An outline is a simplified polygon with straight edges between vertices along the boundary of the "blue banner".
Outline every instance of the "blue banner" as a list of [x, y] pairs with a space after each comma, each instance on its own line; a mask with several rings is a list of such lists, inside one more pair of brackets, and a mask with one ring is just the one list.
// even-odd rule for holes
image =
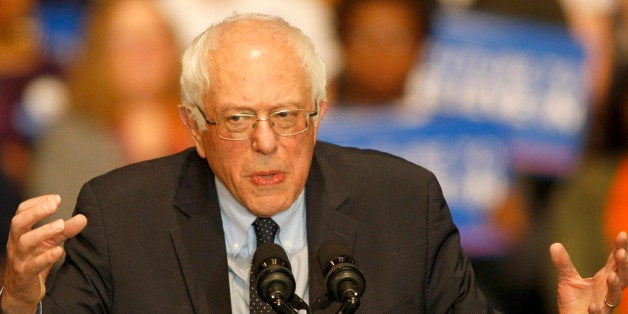
[[476, 13], [442, 12], [437, 17], [429, 51], [414, 78], [406, 102], [402, 106], [367, 108], [335, 106], [326, 114], [319, 131], [319, 139], [348, 146], [377, 149], [397, 155], [427, 168], [436, 174], [452, 212], [454, 221], [460, 229], [464, 248], [472, 256], [494, 256], [502, 254], [508, 243], [508, 232], [495, 221], [496, 210], [508, 194], [513, 172], [561, 176], [573, 169], [578, 161], [586, 129], [588, 110], [584, 74], [584, 56], [582, 50], [565, 29], [557, 26]]
[[565, 175], [575, 167], [579, 159], [588, 122], [588, 95], [584, 71], [584, 51], [564, 27], [479, 13], [452, 11], [437, 15], [433, 36], [428, 53], [411, 81], [408, 98], [409, 103], [420, 107], [422, 111], [443, 115], [505, 124], [511, 128], [511, 145], [513, 152], [513, 166], [519, 172], [557, 176]]

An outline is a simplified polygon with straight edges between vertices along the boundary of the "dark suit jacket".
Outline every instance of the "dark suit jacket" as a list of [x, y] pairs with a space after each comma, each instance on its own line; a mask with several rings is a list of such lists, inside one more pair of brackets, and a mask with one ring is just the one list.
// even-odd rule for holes
[[[191, 149], [175, 155], [127, 166], [91, 180], [83, 188], [79, 196], [76, 211], [87, 216], [89, 224], [80, 235], [66, 242], [67, 258], [43, 302], [44, 312], [82, 313], [87, 312], [143, 313], [230, 313], [230, 300], [226, 249], [213, 175], [206, 161]], [[458, 232], [453, 223], [438, 182], [432, 173], [403, 159], [379, 152], [344, 148], [320, 142], [316, 147], [306, 187], [307, 231], [309, 258], [310, 305], [325, 292], [325, 282], [316, 258], [319, 246], [329, 240], [336, 238], [349, 242], [367, 282], [358, 313], [444, 313], [448, 312], [483, 313], [491, 311], [479, 289], [475, 285], [473, 271], [460, 246]], [[327, 311], [335, 313], [339, 306], [336, 302]]]

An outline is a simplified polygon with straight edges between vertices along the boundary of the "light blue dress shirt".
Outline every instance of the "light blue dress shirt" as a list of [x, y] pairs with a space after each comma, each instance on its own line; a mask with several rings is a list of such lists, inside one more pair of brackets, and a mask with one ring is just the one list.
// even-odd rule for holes
[[[227, 189], [219, 180], [215, 179], [224, 232], [228, 263], [231, 304], [233, 313], [249, 313], [249, 278], [251, 263], [256, 247], [256, 239], [252, 224], [256, 217], [236, 200]], [[308, 303], [309, 292], [308, 285], [308, 254], [306, 230], [305, 194], [303, 190], [290, 208], [271, 217], [280, 227], [274, 242], [282, 246], [288, 255], [296, 283], [295, 293]]]

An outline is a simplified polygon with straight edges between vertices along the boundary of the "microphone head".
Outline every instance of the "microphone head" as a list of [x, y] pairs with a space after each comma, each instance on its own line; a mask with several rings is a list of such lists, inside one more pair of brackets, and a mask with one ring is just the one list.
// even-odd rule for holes
[[264, 243], [257, 248], [254, 254], [252, 262], [253, 270], [255, 274], [259, 273], [261, 267], [265, 267], [264, 262], [270, 259], [276, 259], [275, 263], [281, 264], [291, 270], [291, 266], [287, 255], [283, 248], [279, 245], [274, 243]]
[[356, 264], [355, 260], [351, 257], [351, 253], [346, 242], [342, 241], [328, 241], [322, 245], [319, 249], [317, 257], [319, 265], [324, 276], [327, 276], [332, 267], [336, 264], [341, 263], [347, 262], [351, 263]]
[[289, 301], [293, 298], [296, 284], [292, 273], [290, 264], [286, 253], [280, 245], [273, 243], [266, 243], [259, 246], [254, 254], [252, 265], [252, 275], [255, 279], [255, 286], [260, 297], [264, 301], [272, 305], [274, 299], [279, 298], [285, 301]]
[[364, 276], [359, 269], [356, 261], [350, 254], [348, 247], [345, 242], [339, 241], [329, 241], [320, 247], [318, 253], [318, 261], [322, 271], [327, 280], [327, 288], [331, 298], [335, 301], [344, 302], [348, 296], [347, 292], [358, 298], [363, 294], [366, 285]]

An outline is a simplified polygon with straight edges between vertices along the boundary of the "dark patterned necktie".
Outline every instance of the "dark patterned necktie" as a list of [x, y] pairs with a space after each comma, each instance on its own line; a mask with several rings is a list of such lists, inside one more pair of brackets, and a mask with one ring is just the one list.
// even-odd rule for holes
[[[253, 223], [257, 241], [257, 247], [265, 243], [273, 243], [276, 233], [279, 228], [275, 221], [270, 218], [257, 218]], [[261, 299], [258, 294], [255, 285], [255, 280], [253, 272], [251, 268], [250, 275], [250, 313], [273, 313], [272, 307]]]

